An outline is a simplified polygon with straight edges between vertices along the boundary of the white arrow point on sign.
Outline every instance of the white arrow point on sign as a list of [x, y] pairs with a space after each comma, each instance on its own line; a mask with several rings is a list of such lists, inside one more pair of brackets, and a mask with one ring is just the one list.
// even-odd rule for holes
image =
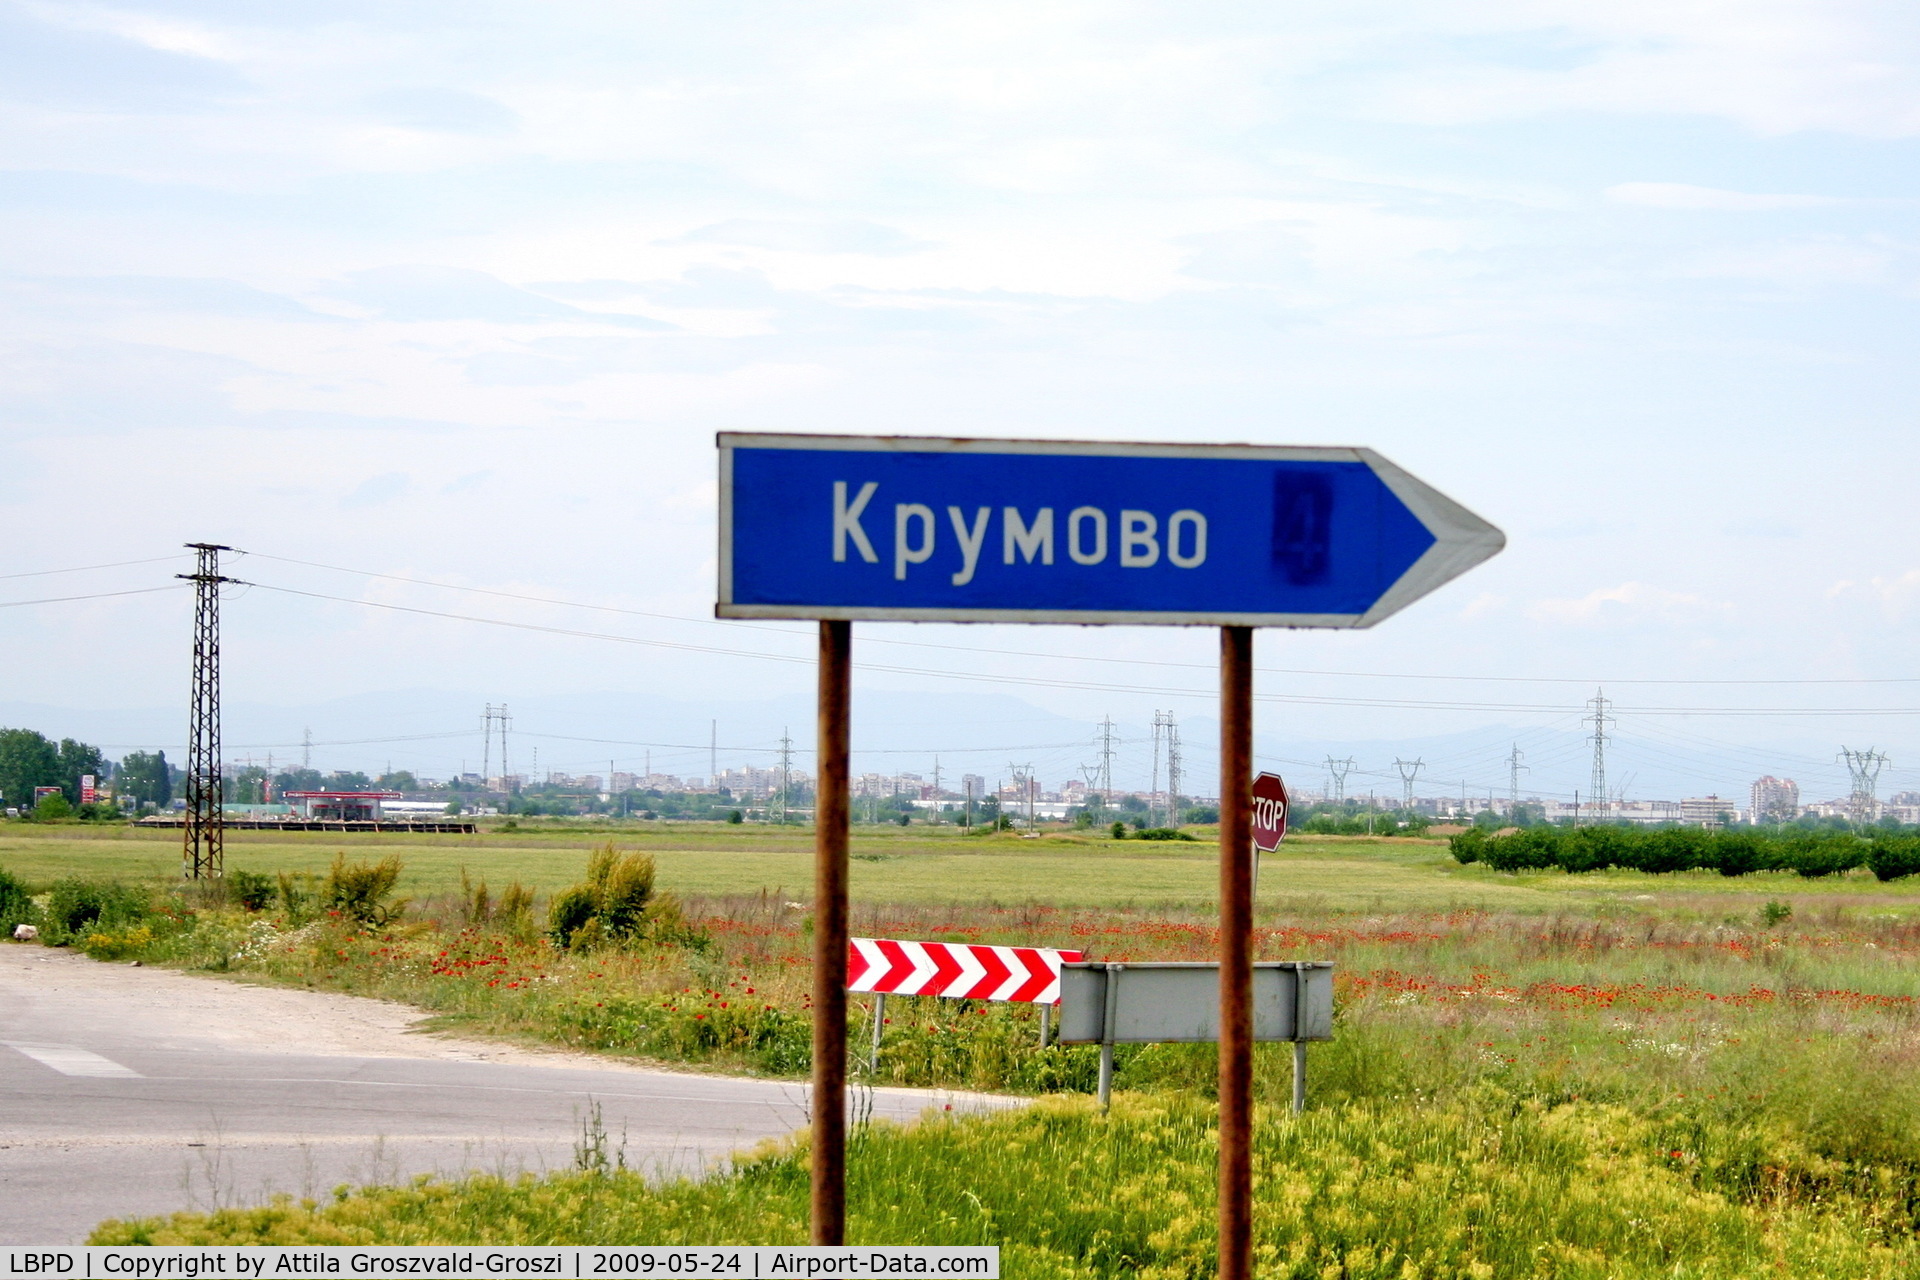
[[850, 942], [866, 962], [867, 967], [856, 982], [850, 985], [850, 990], [858, 992], [872, 992], [876, 985], [890, 970], [891, 964], [879, 947], [877, 940], [854, 938]]
[[961, 970], [952, 980], [950, 990], [956, 993], [968, 993], [985, 976], [986, 970], [984, 963], [977, 958], [975, 946], [966, 944], [953, 944], [951, 951]]
[[1010, 976], [987, 998], [995, 1000], [1006, 1000], [1032, 977], [1024, 962], [1020, 960], [1013, 948], [996, 946], [992, 949], [1010, 971]]
[[1372, 450], [1361, 448], [1355, 450], [1381, 480], [1434, 535], [1436, 541], [1353, 626], [1359, 628], [1370, 627], [1500, 552], [1506, 544], [1504, 532]]
[[914, 973], [897, 989], [903, 994], [921, 994], [939, 967], [930, 955], [926, 944], [915, 942], [900, 942], [906, 956], [914, 965]]

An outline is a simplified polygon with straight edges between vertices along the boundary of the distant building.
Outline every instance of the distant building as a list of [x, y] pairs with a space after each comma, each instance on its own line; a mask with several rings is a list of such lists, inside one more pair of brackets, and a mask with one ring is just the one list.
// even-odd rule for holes
[[1738, 821], [1743, 815], [1736, 805], [1715, 795], [1697, 798], [1684, 798], [1679, 801], [1680, 821], [1691, 825], [1716, 826], [1728, 819]]
[[1749, 810], [1752, 822], [1789, 822], [1800, 815], [1799, 787], [1794, 780], [1776, 778], [1769, 775], [1755, 780], [1751, 785]]
[[611, 791], [615, 793], [622, 793], [636, 789], [637, 783], [636, 775], [629, 772], [612, 772], [611, 777]]

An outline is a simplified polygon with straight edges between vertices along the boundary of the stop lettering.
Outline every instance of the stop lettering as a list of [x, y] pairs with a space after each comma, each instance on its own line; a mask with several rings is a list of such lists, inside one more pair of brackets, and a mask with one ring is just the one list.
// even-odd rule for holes
[[1263, 853], [1276, 851], [1285, 834], [1289, 802], [1284, 782], [1277, 774], [1262, 771], [1254, 780], [1251, 787], [1251, 830], [1255, 848]]

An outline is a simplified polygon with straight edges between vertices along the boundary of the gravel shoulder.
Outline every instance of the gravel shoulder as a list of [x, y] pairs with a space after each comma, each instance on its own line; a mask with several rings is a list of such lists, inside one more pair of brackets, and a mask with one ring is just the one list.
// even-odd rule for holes
[[213, 975], [98, 961], [66, 949], [8, 942], [0, 945], [0, 1023], [30, 1021], [35, 1007], [58, 1006], [66, 1019], [177, 1048], [212, 1046], [239, 1052], [477, 1062], [660, 1074], [658, 1064], [642, 1065], [618, 1058], [453, 1036], [423, 1029], [432, 1015], [403, 1003], [349, 995], [267, 986]]

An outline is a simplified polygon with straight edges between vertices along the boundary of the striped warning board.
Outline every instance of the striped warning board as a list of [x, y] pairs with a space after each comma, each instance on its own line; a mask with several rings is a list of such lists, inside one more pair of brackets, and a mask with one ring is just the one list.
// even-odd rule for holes
[[1059, 1004], [1061, 964], [1081, 961], [1082, 953], [1076, 950], [852, 938], [849, 946], [848, 991], [860, 993], [897, 994], [1043, 1004]]

